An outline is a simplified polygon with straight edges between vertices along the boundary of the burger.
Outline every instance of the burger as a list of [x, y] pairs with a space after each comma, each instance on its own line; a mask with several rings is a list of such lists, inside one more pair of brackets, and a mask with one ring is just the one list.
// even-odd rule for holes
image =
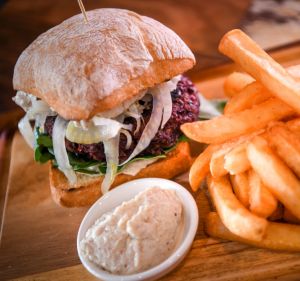
[[195, 63], [194, 55], [178, 35], [162, 24], [148, 17], [139, 15], [131, 11], [119, 9], [98, 9], [87, 12], [88, 23], [85, 23], [81, 14], [72, 17], [42, 34], [22, 52], [14, 68], [13, 86], [17, 92], [14, 101], [25, 110], [26, 114], [19, 122], [19, 129], [26, 141], [34, 150], [34, 157], [37, 162], [49, 162], [49, 173], [51, 193], [55, 201], [63, 206], [74, 207], [89, 205], [111, 188], [132, 179], [144, 177], [156, 177], [171, 178], [189, 169], [191, 162], [189, 146], [180, 130], [180, 125], [197, 120], [199, 113], [199, 98], [198, 93], [191, 81], [181, 74], [192, 68]]

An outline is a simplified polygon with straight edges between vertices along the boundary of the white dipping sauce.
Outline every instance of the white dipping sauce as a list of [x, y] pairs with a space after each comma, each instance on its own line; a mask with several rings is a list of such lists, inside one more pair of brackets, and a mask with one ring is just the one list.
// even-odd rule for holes
[[111, 212], [102, 215], [86, 233], [85, 237], [80, 243], [80, 250], [85, 257], [105, 270], [115, 274], [130, 274], [140, 272], [150, 268], [160, 263], [170, 255], [175, 246], [180, 230], [182, 218], [182, 204], [175, 191], [153, 187], [140, 193], [131, 200], [123, 203]]

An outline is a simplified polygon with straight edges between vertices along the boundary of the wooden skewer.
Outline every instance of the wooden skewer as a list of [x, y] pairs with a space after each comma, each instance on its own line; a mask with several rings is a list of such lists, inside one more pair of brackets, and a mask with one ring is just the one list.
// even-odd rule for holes
[[88, 19], [86, 13], [85, 8], [82, 2], [82, 0], [77, 0], [80, 8], [85, 20], [85, 23], [88, 23]]

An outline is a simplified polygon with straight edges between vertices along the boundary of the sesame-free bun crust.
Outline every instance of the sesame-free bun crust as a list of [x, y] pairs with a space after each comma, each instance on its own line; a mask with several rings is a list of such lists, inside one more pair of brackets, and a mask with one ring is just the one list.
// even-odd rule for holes
[[172, 31], [162, 24], [152, 19], [127, 10], [117, 9], [98, 9], [87, 12], [88, 23], [85, 23], [82, 13], [70, 18], [39, 36], [20, 56], [15, 67], [13, 81], [14, 89], [35, 95], [45, 101], [60, 115], [66, 119], [79, 120], [86, 120], [99, 113], [112, 109], [138, 94], [142, 90], [162, 82], [186, 71], [194, 65], [195, 61], [194, 55], [182, 40]]
[[[87, 206], [93, 204], [98, 198], [102, 196], [101, 189], [101, 184], [103, 180], [103, 176], [95, 177], [81, 177], [75, 187], [70, 186], [63, 173], [61, 173], [58, 169], [54, 168], [50, 164], [50, 170], [49, 174], [50, 180], [50, 187], [52, 196], [55, 202], [60, 205], [66, 207], [78, 207]], [[117, 176], [112, 186], [115, 187], [123, 183], [134, 179], [150, 177], [156, 177], [169, 179], [186, 171], [189, 169], [192, 163], [192, 159], [190, 155], [190, 150], [188, 142], [180, 142], [176, 148], [167, 154], [167, 157], [157, 161], [143, 169], [135, 176], [120, 174]]]

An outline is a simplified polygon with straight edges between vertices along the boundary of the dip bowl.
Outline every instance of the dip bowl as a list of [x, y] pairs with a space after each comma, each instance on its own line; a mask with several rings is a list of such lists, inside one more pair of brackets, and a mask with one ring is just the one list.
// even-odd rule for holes
[[[107, 193], [94, 203], [85, 216], [82, 221], [78, 232], [77, 241], [77, 249], [79, 257], [82, 263], [87, 270], [96, 277], [102, 280], [108, 281], [122, 281], [151, 280], [156, 280], [169, 272], [177, 266], [184, 258], [189, 251], [196, 233], [198, 225], [198, 209], [195, 201], [191, 194], [181, 185], [173, 181], [159, 178], [145, 178], [128, 182], [117, 187]], [[88, 230], [102, 214], [112, 210], [124, 202], [133, 198], [139, 193], [153, 186], [162, 188], [175, 190], [183, 205], [183, 223], [180, 235], [174, 249], [168, 258], [159, 264], [145, 271], [129, 275], [118, 275], [110, 273], [102, 269], [84, 257], [81, 253], [79, 245]]]

